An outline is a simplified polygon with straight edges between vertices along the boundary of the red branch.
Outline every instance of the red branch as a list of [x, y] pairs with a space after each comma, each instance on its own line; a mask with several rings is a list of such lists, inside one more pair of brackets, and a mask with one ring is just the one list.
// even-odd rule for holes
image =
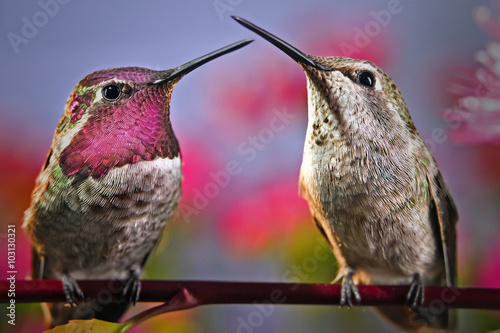
[[[198, 281], [175, 281], [143, 280], [140, 296], [140, 302], [167, 302], [173, 297], [184, 289], [199, 301], [198, 305], [219, 304], [251, 304], [257, 302], [261, 303], [317, 305], [338, 305], [340, 300], [340, 284], [304, 284], [282, 283], [228, 282]], [[424, 306], [452, 308], [477, 309], [500, 310], [500, 289], [472, 288], [455, 288], [428, 286], [425, 289], [425, 299]], [[15, 281], [15, 303], [64, 302], [65, 298], [60, 280], [34, 280], [32, 281]], [[362, 306], [403, 305], [408, 291], [408, 286], [369, 286], [358, 286], [362, 299]], [[120, 281], [95, 280], [83, 280], [78, 282], [85, 296], [98, 299], [113, 300], [118, 299], [122, 284]], [[0, 303], [8, 303], [12, 298], [7, 294], [12, 287], [10, 281], [0, 281]]]

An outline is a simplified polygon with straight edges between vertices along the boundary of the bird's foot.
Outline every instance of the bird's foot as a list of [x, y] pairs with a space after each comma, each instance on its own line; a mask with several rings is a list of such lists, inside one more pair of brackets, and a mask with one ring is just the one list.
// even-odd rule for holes
[[140, 270], [133, 268], [129, 277], [125, 285], [121, 295], [120, 302], [133, 303], [134, 306], [139, 299], [141, 287], [140, 274]]
[[414, 309], [422, 306], [424, 301], [424, 287], [423, 282], [419, 273], [415, 273], [411, 282], [409, 291], [408, 291], [405, 304], [410, 307]]
[[66, 300], [70, 305], [71, 306], [77, 306], [79, 302], [83, 302], [85, 299], [83, 293], [79, 287], [77, 283], [70, 275], [66, 273], [66, 274], [63, 275], [62, 280], [63, 288], [66, 299]]
[[353, 306], [352, 297], [354, 296], [357, 304], [360, 305], [361, 303], [361, 297], [359, 291], [352, 278], [354, 272], [348, 269], [348, 273], [344, 277], [341, 288], [341, 293], [340, 306], [342, 307], [346, 305], [350, 308]]

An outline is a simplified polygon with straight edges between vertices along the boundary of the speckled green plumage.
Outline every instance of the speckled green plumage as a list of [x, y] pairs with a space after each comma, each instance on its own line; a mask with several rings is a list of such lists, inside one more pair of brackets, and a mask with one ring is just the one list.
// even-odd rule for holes
[[[32, 241], [33, 267], [32, 278], [37, 279], [61, 279], [68, 304], [60, 303], [47, 303], [50, 326], [61, 325], [72, 319], [98, 318], [116, 322], [130, 304], [137, 302], [140, 292], [140, 277], [144, 264], [158, 242], [167, 222], [174, 213], [180, 199], [182, 175], [180, 149], [170, 121], [170, 97], [174, 86], [185, 74], [211, 60], [248, 44], [250, 40], [235, 43], [172, 69], [160, 71], [137, 67], [114, 68], [97, 71], [83, 78], [70, 94], [63, 114], [54, 134], [52, 145], [35, 185], [30, 206], [26, 212], [23, 226]], [[106, 300], [85, 298], [77, 283], [78, 279], [105, 279], [126, 281], [124, 286], [115, 285], [104, 291], [106, 295], [115, 293], [123, 302], [110, 302]]]

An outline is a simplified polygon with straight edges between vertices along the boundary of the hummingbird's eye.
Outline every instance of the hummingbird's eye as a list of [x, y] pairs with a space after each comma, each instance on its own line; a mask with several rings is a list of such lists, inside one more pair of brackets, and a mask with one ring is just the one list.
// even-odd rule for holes
[[103, 87], [102, 91], [102, 95], [106, 100], [110, 101], [114, 101], [118, 99], [120, 97], [121, 93], [121, 89], [118, 85], [114, 84], [110, 84]]
[[373, 73], [372, 73], [368, 71], [363, 71], [358, 74], [358, 82], [362, 85], [370, 88], [374, 87], [375, 83], [375, 79]]

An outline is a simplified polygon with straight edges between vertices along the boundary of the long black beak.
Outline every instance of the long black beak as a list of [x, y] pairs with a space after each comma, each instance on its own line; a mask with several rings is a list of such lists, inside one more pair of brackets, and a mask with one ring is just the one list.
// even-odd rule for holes
[[256, 33], [273, 44], [293, 59], [299, 63], [318, 69], [326, 71], [331, 71], [331, 69], [310, 59], [307, 55], [288, 43], [279, 38], [267, 31], [244, 19], [236, 16], [232, 16], [232, 18], [245, 27], [252, 31]]
[[206, 63], [223, 55], [229, 53], [245, 46], [253, 41], [253, 39], [247, 39], [232, 44], [207, 54], [182, 65], [170, 70], [165, 71], [161, 71], [158, 79], [152, 83], [159, 84], [166, 81], [170, 81], [182, 76], [201, 66]]

